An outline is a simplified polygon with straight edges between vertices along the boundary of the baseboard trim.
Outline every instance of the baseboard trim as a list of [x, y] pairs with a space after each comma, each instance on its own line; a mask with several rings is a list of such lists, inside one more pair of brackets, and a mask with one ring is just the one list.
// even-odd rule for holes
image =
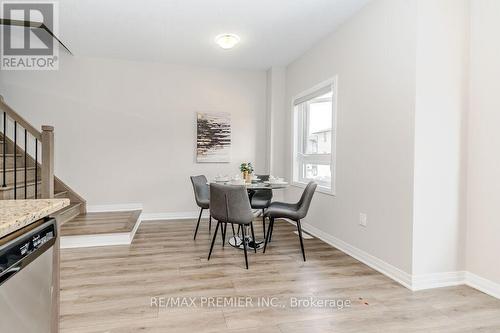
[[[416, 275], [411, 275], [388, 263], [331, 235], [330, 235], [311, 225], [306, 223], [302, 223], [303, 230], [317, 238], [349, 255], [390, 278], [407, 288], [413, 291], [462, 285], [466, 285], [482, 292], [490, 296], [500, 299], [500, 285], [494, 282], [467, 271], [461, 271]], [[289, 223], [295, 224], [295, 222], [288, 220]]]
[[118, 204], [96, 205], [88, 205], [87, 208], [87, 212], [89, 213], [102, 212], [116, 212], [123, 211], [142, 210], [144, 206], [140, 203], [126, 203], [124, 204]]
[[[180, 212], [158, 213], [145, 213], [141, 214], [141, 220], [144, 222], [150, 221], [167, 220], [191, 219], [197, 219], [199, 215], [199, 211], [195, 211], [193, 212]], [[202, 218], [208, 218], [209, 214], [208, 210], [204, 210], [203, 215], [202, 213]]]
[[368, 253], [345, 242], [307, 223], [302, 223], [302, 228], [308, 233], [320, 239], [330, 245], [336, 248], [350, 256], [360, 261], [397, 282], [409, 289], [412, 289], [412, 279], [411, 275], [392, 265]]
[[115, 233], [113, 234], [99, 234], [93, 235], [71, 236], [62, 236], [61, 238], [60, 245], [61, 249], [76, 248], [92, 247], [105, 246], [126, 245], [130, 245], [131, 241], [130, 233]]
[[465, 284], [486, 294], [494, 297], [500, 300], [500, 285], [492, 281], [479, 276], [474, 274], [470, 272], [465, 273], [466, 279]]
[[411, 286], [413, 291], [446, 287], [461, 285], [465, 284], [466, 280], [466, 271], [456, 271], [454, 272], [448, 272], [427, 274], [415, 275], [412, 276], [412, 282]]

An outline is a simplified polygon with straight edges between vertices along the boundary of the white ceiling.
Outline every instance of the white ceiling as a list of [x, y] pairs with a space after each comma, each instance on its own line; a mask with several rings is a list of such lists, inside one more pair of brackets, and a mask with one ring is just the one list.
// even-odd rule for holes
[[[62, 40], [75, 55], [116, 58], [222, 67], [253, 69], [266, 69], [275, 65], [286, 65], [295, 59], [365, 5], [370, 0], [141, 0], [59, 0], [59, 34]], [[222, 50], [213, 41], [215, 36], [224, 32], [237, 33], [241, 38], [241, 42], [234, 50]]]

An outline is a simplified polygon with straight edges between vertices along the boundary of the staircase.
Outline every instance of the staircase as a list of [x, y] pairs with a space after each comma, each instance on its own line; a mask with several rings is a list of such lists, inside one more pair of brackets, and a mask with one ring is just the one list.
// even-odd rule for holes
[[130, 245], [140, 223], [141, 209], [135, 210], [112, 212], [86, 213], [86, 201], [62, 181], [54, 175], [54, 128], [50, 126], [43, 126], [39, 131], [8, 106], [0, 95], [0, 200], [40, 199], [47, 198], [66, 198], [70, 199], [70, 205], [53, 214], [58, 220], [60, 226], [61, 248], [68, 248], [94, 246], [123, 245]]
[[69, 198], [71, 204], [55, 214], [59, 219], [59, 223], [62, 224], [86, 212], [86, 201], [53, 174], [54, 160], [54, 129], [50, 126], [45, 126], [39, 131], [8, 106], [0, 95], [0, 196], [0, 200], [8, 200], [54, 198]]

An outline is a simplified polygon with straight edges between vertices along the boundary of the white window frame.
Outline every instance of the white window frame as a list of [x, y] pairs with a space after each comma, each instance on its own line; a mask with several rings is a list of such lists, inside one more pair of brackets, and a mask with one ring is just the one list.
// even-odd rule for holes
[[[336, 155], [337, 111], [337, 97], [338, 77], [335, 76], [310, 88], [294, 97], [291, 102], [292, 122], [292, 155], [292, 173], [291, 177], [293, 186], [304, 188], [307, 184], [308, 180], [299, 178], [300, 165], [305, 163], [322, 164], [330, 164], [331, 178], [330, 187], [324, 184], [318, 183], [317, 191], [323, 193], [336, 196]], [[296, 110], [297, 101], [324, 89], [331, 86], [332, 96], [332, 110], [331, 153], [329, 154], [303, 154], [304, 144], [303, 136], [304, 132], [303, 127], [304, 123], [301, 118], [303, 113]]]

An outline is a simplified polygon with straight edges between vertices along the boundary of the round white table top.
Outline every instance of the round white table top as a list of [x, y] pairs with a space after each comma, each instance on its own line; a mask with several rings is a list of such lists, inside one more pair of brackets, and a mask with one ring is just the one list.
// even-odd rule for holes
[[210, 183], [214, 183], [228, 185], [242, 186], [244, 185], [249, 190], [266, 190], [283, 189], [288, 188], [289, 184], [284, 182], [276, 183], [262, 182], [239, 184], [234, 184], [230, 182], [220, 182], [212, 181], [208, 184], [210, 185]]

